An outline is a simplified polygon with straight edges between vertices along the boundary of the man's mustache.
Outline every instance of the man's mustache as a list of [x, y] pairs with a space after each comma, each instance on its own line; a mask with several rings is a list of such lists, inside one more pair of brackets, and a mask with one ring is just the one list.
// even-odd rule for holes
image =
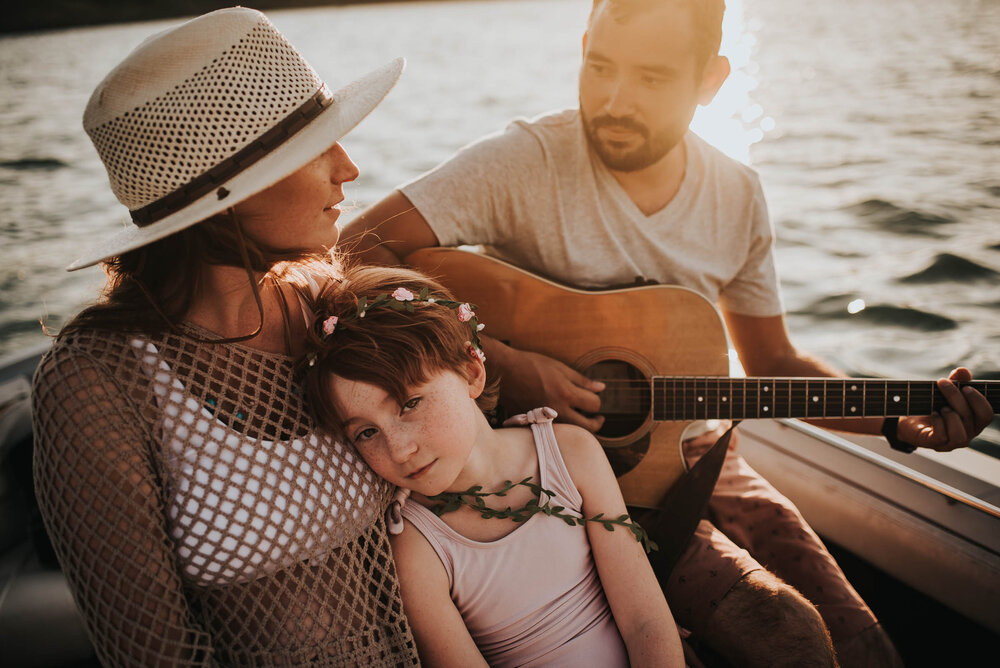
[[633, 131], [641, 134], [644, 138], [648, 138], [648, 129], [641, 123], [630, 117], [613, 117], [608, 115], [604, 115], [593, 118], [590, 123], [592, 131], [596, 131], [603, 128], [609, 128]]

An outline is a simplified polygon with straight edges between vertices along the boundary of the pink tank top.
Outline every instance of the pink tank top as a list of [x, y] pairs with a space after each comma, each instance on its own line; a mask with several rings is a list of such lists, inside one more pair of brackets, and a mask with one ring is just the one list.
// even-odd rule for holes
[[[563, 520], [538, 513], [504, 537], [492, 542], [477, 542], [458, 534], [424, 506], [411, 502], [404, 505], [402, 513], [426, 538], [444, 564], [451, 587], [451, 596], [485, 659], [495, 668], [519, 666], [601, 666], [605, 667], [628, 666], [627, 652], [601, 586], [585, 528], [567, 525]], [[565, 506], [566, 512], [579, 516], [583, 500], [569, 475], [556, 442], [550, 414], [537, 409], [529, 414], [537, 452], [542, 487], [554, 493], [552, 506]]]

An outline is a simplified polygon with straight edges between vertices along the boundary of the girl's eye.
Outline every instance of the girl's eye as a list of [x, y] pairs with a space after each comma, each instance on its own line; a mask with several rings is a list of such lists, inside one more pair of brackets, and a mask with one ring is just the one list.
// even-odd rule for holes
[[378, 430], [373, 427], [369, 427], [360, 431], [355, 435], [353, 439], [355, 443], [363, 441], [368, 440], [374, 437]]
[[404, 411], [412, 410], [419, 404], [422, 398], [420, 397], [414, 397], [405, 402], [403, 406]]

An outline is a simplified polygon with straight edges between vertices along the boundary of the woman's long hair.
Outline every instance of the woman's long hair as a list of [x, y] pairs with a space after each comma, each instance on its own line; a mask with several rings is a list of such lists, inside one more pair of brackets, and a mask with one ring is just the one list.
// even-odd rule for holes
[[335, 255], [320, 255], [312, 251], [277, 251], [263, 247], [244, 235], [234, 212], [230, 209], [162, 239], [102, 262], [108, 280], [99, 300], [82, 311], [60, 330], [58, 337], [89, 328], [154, 335], [176, 328], [191, 307], [199, 290], [203, 269], [208, 266], [219, 265], [246, 268], [256, 291], [258, 287], [252, 276], [261, 273], [282, 279], [292, 263], [308, 263], [310, 271], [337, 276], [339, 263]]

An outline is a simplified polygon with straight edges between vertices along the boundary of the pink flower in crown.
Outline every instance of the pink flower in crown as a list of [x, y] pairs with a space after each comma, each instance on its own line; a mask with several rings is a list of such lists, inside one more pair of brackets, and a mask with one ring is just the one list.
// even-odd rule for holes
[[337, 316], [331, 316], [323, 321], [322, 328], [324, 333], [328, 336], [333, 334], [339, 319]]
[[396, 300], [401, 302], [408, 301], [412, 301], [414, 298], [414, 294], [407, 289], [402, 287], [398, 287], [392, 294], [392, 297]]
[[458, 308], [458, 315], [459, 319], [463, 322], [467, 322], [474, 316], [474, 312], [468, 303], [462, 303]]

